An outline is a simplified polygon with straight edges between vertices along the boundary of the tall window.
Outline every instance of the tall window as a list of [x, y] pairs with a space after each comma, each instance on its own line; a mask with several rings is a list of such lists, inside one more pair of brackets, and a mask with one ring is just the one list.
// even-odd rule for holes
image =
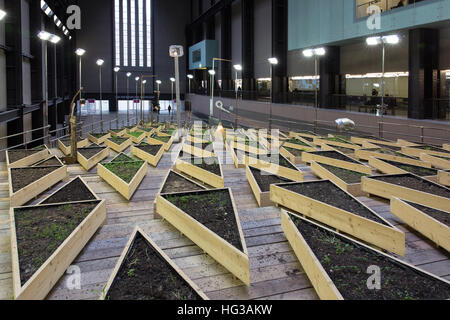
[[151, 51], [152, 47], [151, 40], [151, 0], [115, 0], [115, 16], [114, 20], [115, 40], [115, 66], [148, 67], [152, 66], [151, 60], [152, 58]]

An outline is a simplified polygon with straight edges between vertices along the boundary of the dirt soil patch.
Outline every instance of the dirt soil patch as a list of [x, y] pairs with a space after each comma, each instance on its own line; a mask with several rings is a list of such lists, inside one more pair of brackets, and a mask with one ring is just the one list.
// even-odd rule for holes
[[107, 169], [113, 173], [127, 183], [130, 183], [142, 166], [144, 165], [145, 161], [133, 161], [131, 162], [112, 162], [103, 164], [105, 167]]
[[394, 166], [406, 171], [417, 175], [421, 177], [432, 176], [438, 175], [438, 171], [434, 169], [411, 165], [387, 160], [381, 160], [383, 161]]
[[231, 200], [228, 190], [217, 190], [204, 192], [193, 192], [184, 194], [170, 195], [163, 195], [164, 198], [186, 213], [194, 219], [221, 237], [239, 250], [243, 251], [240, 235]]
[[[340, 236], [298, 218], [291, 216], [296, 226], [315, 255], [345, 300], [445, 300], [450, 298], [450, 285], [424, 274], [411, 269], [387, 257], [370, 250]], [[367, 284], [368, 276], [367, 271], [370, 266], [378, 266], [381, 271], [381, 290], [369, 290]]]
[[19, 261], [21, 284], [24, 285], [41, 266], [49, 258], [74, 230], [92, 211], [100, 202], [96, 202], [79, 204], [65, 204], [54, 206], [47, 206], [18, 209], [14, 210]]
[[82, 156], [88, 160], [90, 159], [102, 151], [106, 149], [107, 148], [101, 147], [93, 147], [91, 148], [82, 148], [76, 150], [82, 155]]
[[39, 150], [8, 150], [8, 156], [10, 165], [11, 164], [27, 157], [37, 153], [41, 151]]
[[140, 159], [135, 159], [123, 153], [121, 153], [111, 161], [109, 162], [127, 162], [139, 160]]
[[54, 156], [46, 160], [39, 162], [32, 166], [36, 167], [40, 167], [55, 166], [61, 166], [61, 164], [57, 157]]
[[151, 138], [162, 142], [167, 143], [170, 141], [171, 137], [164, 136], [152, 135]]
[[[59, 141], [63, 143], [63, 145], [65, 145], [67, 147], [71, 146], [71, 141], [70, 137], [68, 138], [60, 139]], [[84, 140], [86, 139], [80, 138], [82, 137], [77, 137], [77, 143]]]
[[92, 193], [85, 185], [80, 178], [76, 178], [71, 182], [63, 187], [49, 198], [42, 203], [45, 204], [52, 204], [70, 202], [86, 201], [91, 200], [96, 200], [95, 196]]
[[409, 202], [407, 202], [408, 204], [417, 209], [423, 212], [442, 223], [448, 227], [450, 227], [450, 216], [449, 212], [446, 212], [439, 210], [431, 208], [417, 204]]
[[128, 134], [136, 138], [142, 137], [141, 136], [145, 133], [141, 131], [136, 131], [134, 132], [129, 132]]
[[333, 158], [332, 159], [344, 161], [357, 164], [361, 164], [359, 162], [347, 156], [336, 151], [317, 151], [319, 152], [314, 152], [310, 154], [326, 157], [331, 158]]
[[357, 201], [352, 197], [329, 181], [319, 181], [317, 182], [280, 185], [279, 186], [285, 189], [315, 200], [343, 210], [384, 225], [389, 225], [372, 213], [373, 212]]
[[249, 156], [254, 158], [258, 158], [258, 159], [269, 163], [274, 164], [290, 169], [294, 170], [298, 170], [295, 166], [290, 163], [285, 157], [280, 154], [264, 154], [258, 155], [250, 153], [245, 153]]
[[336, 149], [341, 152], [345, 154], [354, 154], [355, 152], [355, 150], [350, 148], [348, 148], [337, 146], [330, 146], [335, 149]]
[[142, 143], [139, 145], [135, 147], [147, 153], [153, 155], [151, 156], [156, 156], [163, 146], [161, 145], [151, 145], [146, 143]]
[[406, 155], [400, 152], [397, 152], [393, 150], [391, 150], [387, 148], [371, 148], [367, 149], [360, 149], [362, 150], [372, 152], [389, 155], [400, 157], [417, 160], [418, 158]]
[[284, 183], [293, 182], [293, 181], [285, 178], [274, 175], [252, 167], [249, 167], [258, 185], [262, 192], [270, 192], [270, 186], [273, 184]]
[[23, 168], [11, 169], [12, 184], [13, 192], [17, 192], [30, 184], [36, 181], [50, 173], [58, 169], [58, 167], [31, 167], [29, 168]]
[[368, 175], [361, 173], [341, 168], [329, 165], [323, 164], [318, 164], [348, 184], [352, 184], [361, 183], [361, 178]]
[[450, 198], [450, 191], [448, 188], [442, 187], [427, 180], [409, 174], [405, 175], [398, 175], [384, 176], [370, 177], [373, 179], [381, 181], [403, 187], [409, 188], [415, 190], [420, 191], [447, 198]]
[[201, 298], [196, 292], [167, 262], [146, 240], [139, 232], [136, 237], [113, 282], [106, 296], [106, 300], [146, 300], [201, 300]]
[[221, 176], [221, 172], [218, 158], [214, 157], [203, 158], [195, 157], [190, 157], [185, 154], [181, 153], [180, 155], [180, 159], [191, 164], [196, 166], [202, 169], [217, 175], [217, 176]]
[[161, 191], [161, 194], [177, 193], [182, 192], [195, 191], [199, 191], [204, 190], [203, 188], [180, 175], [172, 171], [171, 171], [168, 177], [167, 176], [166, 182], [163, 187]]
[[114, 143], [120, 146], [121, 145], [127, 141], [129, 140], [129, 138], [125, 138], [119, 137], [115, 136], [117, 137], [112, 137], [107, 140], [109, 140]]

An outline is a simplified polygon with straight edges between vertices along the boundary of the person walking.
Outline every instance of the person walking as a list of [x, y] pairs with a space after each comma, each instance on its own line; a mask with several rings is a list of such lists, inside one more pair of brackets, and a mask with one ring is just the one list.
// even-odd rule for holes
[[168, 107], [169, 119], [172, 120], [171, 113], [172, 108], [170, 104], [169, 105]]

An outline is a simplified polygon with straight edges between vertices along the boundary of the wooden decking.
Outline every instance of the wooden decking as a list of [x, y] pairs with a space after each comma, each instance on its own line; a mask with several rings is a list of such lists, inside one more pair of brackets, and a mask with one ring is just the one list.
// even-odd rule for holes
[[[238, 300], [255, 299], [318, 299], [316, 294], [282, 232], [280, 222], [280, 210], [274, 207], [259, 209], [245, 177], [245, 169], [236, 169], [232, 164], [231, 155], [227, 152], [218, 155], [224, 165], [225, 187], [231, 186], [246, 238], [250, 258], [252, 286], [247, 287], [237, 280], [228, 272], [165, 221], [155, 220], [153, 202], [163, 180], [168, 171], [172, 166], [181, 147], [179, 143], [173, 146], [170, 152], [165, 154], [157, 168], [150, 167], [147, 175], [129, 203], [100, 178], [96, 175], [96, 168], [87, 173], [80, 165], [69, 167], [70, 178], [82, 175], [100, 198], [107, 200], [107, 223], [96, 234], [73, 263], [81, 269], [81, 290], [68, 290], [66, 284], [67, 276], [63, 276], [49, 295], [47, 299], [67, 299], [72, 300], [97, 299], [106, 283], [124, 247], [136, 224], [140, 225], [149, 235], [202, 290], [212, 299]], [[404, 225], [390, 213], [388, 203], [378, 200], [361, 197], [362, 201], [406, 232], [406, 256], [405, 260], [432, 273], [450, 280], [450, 255], [445, 251], [437, 248], [423, 237]], [[5, 164], [0, 164], [0, 299], [12, 299], [11, 265], [9, 235], [8, 197], [6, 169]], [[304, 171], [307, 181], [316, 179], [307, 166], [298, 166]], [[215, 142], [215, 151], [223, 148], [223, 144]], [[60, 155], [59, 150], [52, 150], [55, 154]], [[115, 152], [111, 151], [111, 158], [115, 156]]]

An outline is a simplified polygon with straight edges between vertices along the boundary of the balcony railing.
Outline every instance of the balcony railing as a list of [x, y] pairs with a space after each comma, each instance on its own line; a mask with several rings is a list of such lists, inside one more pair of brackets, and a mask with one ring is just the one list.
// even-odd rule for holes
[[398, 0], [356, 0], [356, 14], [357, 18], [361, 18], [366, 17], [374, 13], [369, 10], [370, 6], [378, 6], [381, 12], [385, 12], [408, 6], [413, 5], [419, 2], [426, 1], [424, 0], [408, 0], [404, 1]]

